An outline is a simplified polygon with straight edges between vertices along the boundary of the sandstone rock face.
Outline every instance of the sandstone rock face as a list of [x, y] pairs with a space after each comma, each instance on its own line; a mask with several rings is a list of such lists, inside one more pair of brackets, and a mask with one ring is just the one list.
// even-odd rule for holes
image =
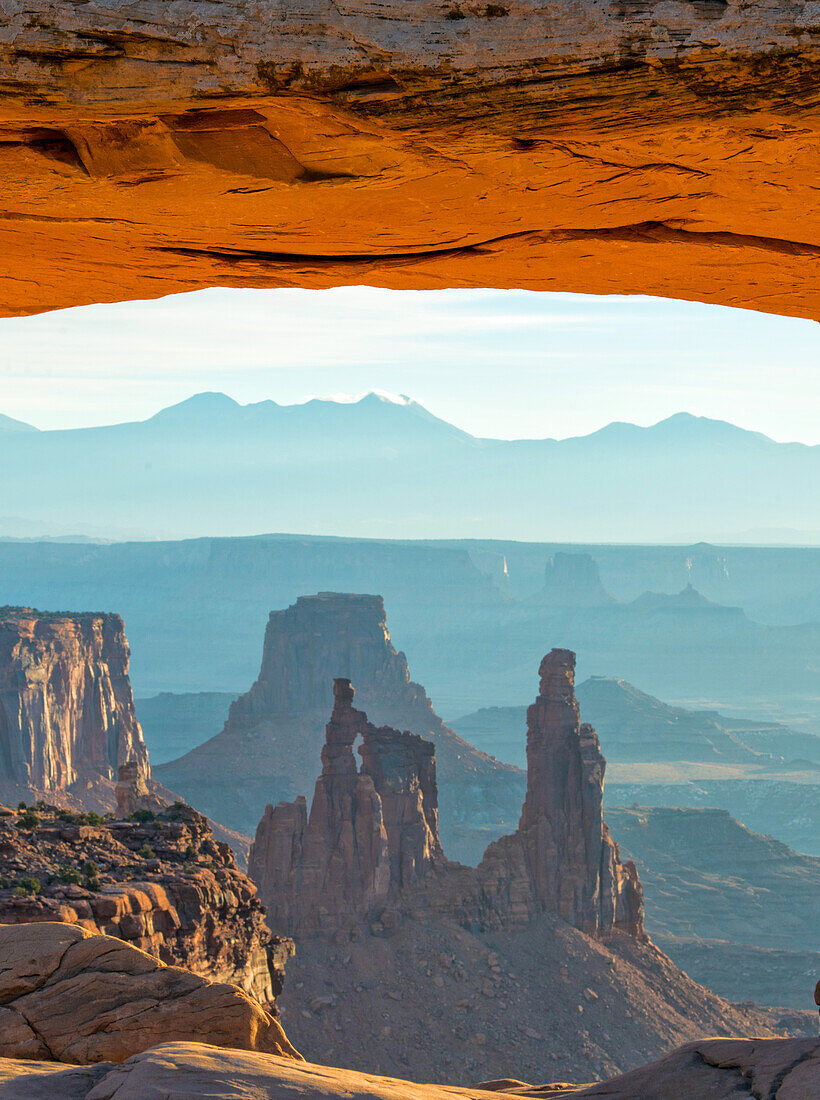
[[11, 802], [15, 792], [35, 791], [49, 793], [85, 782], [116, 779], [118, 766], [132, 763], [135, 779], [148, 777], [148, 754], [136, 719], [128, 675], [129, 651], [122, 621], [118, 615], [88, 614], [44, 614], [24, 608], [5, 608], [0, 613], [0, 793]]
[[508, 905], [516, 919], [541, 911], [554, 911], [560, 918], [592, 935], [607, 934], [617, 927], [640, 939], [643, 935], [642, 888], [633, 862], [621, 863], [617, 846], [611, 838], [602, 816], [605, 762], [594, 729], [581, 721], [574, 689], [575, 654], [567, 650], [553, 650], [540, 663], [540, 695], [527, 711], [528, 788], [518, 832], [491, 845], [477, 871], [492, 906], [503, 911]]
[[49, 0], [4, 0], [0, 53], [3, 207], [11, 216], [0, 227], [0, 244], [9, 274], [3, 279], [2, 311], [10, 314], [219, 285], [251, 286], [373, 284], [398, 287], [491, 286], [580, 291], [653, 293], [818, 317], [820, 226], [813, 194], [819, 113], [814, 92], [820, 37], [815, 4], [807, 0], [597, 3], [593, 0], [427, 5], [316, 2], [308, 12], [291, 2], [271, 10], [248, 0], [130, 5], [95, 2], [68, 6]]
[[[309, 819], [304, 801], [267, 807], [249, 857], [249, 872], [257, 883], [274, 925], [290, 932], [333, 931], [345, 926], [383, 920], [389, 904], [396, 904], [403, 890], [419, 883], [435, 865], [443, 863], [437, 820], [437, 794], [433, 745], [414, 735], [370, 724], [365, 713], [353, 707], [354, 690], [348, 679], [334, 680], [334, 707], [322, 753], [323, 772], [317, 781]], [[362, 770], [357, 769], [352, 746], [361, 735]]]
[[239, 831], [253, 834], [266, 805], [281, 800], [289, 801], [311, 789], [317, 776], [328, 714], [333, 704], [332, 685], [335, 678], [346, 677], [356, 685], [358, 703], [374, 725], [410, 731], [434, 742], [441, 790], [439, 812], [442, 840], [450, 853], [468, 861], [478, 858], [486, 845], [481, 828], [518, 819], [525, 786], [524, 773], [477, 750], [453, 733], [439, 718], [422, 686], [411, 681], [406, 658], [391, 643], [381, 596], [323, 593], [301, 598], [287, 610], [270, 613], [259, 678], [249, 691], [232, 704], [227, 722], [219, 735], [177, 760], [154, 769], [154, 775], [212, 817]]
[[198, 1042], [166, 1042], [115, 1066], [106, 1063], [86, 1068], [66, 1068], [2, 1058], [0, 1072], [4, 1096], [16, 1100], [140, 1100], [161, 1096], [165, 1100], [187, 1100], [192, 1096], [207, 1096], [213, 1100], [341, 1100], [489, 1100], [500, 1095], [548, 1098], [603, 1097], [614, 1100], [702, 1100], [707, 1095], [718, 1100], [733, 1100], [751, 1094], [773, 1100], [815, 1100], [820, 1074], [820, 1039], [754, 1039], [706, 1040], [688, 1044], [667, 1057], [626, 1076], [591, 1086], [563, 1084], [531, 1086], [509, 1077], [470, 1087], [445, 1087], [309, 1064], [255, 1052], [216, 1049]]
[[162, 1041], [178, 1040], [199, 1041], [300, 1059], [278, 1022], [244, 992], [230, 985], [212, 982], [177, 967], [168, 967], [151, 956], [112, 937], [93, 934], [79, 927], [56, 923], [0, 927], [0, 1053], [4, 1057], [19, 1057], [84, 1064], [106, 1061], [121, 1061]]
[[603, 587], [597, 562], [590, 554], [570, 553], [558, 551], [549, 558], [546, 566], [544, 587], [538, 597], [538, 602], [564, 607], [599, 607], [619, 602]]
[[94, 814], [74, 814], [43, 805], [26, 811], [0, 812], [0, 923], [15, 924], [61, 921], [90, 931], [115, 936], [173, 966], [183, 966], [202, 977], [240, 987], [259, 1002], [272, 1006], [283, 985], [285, 963], [293, 952], [293, 942], [271, 934], [253, 883], [237, 869], [230, 848], [214, 840], [206, 818], [180, 803], [157, 813], [145, 812], [130, 821], [102, 821]]
[[[437, 827], [437, 792], [432, 743], [388, 728], [376, 729], [362, 712], [352, 707], [353, 691], [349, 680], [334, 681], [335, 704], [322, 753], [323, 767], [307, 822], [305, 800], [266, 808], [248, 865], [275, 922], [288, 931], [311, 932], [379, 919], [391, 899], [393, 914], [413, 908], [407, 895], [428, 894], [428, 903], [472, 925], [511, 927], [547, 911], [592, 936], [606, 936], [618, 930], [643, 941], [643, 892], [634, 863], [623, 863], [601, 815], [605, 764], [594, 729], [581, 723], [574, 688], [575, 654], [555, 649], [540, 663], [541, 692], [527, 714], [528, 787], [518, 831], [490, 845], [476, 871], [444, 862]], [[362, 772], [357, 773], [352, 747], [361, 734]], [[427, 872], [435, 869], [442, 873], [427, 881]]]
[[139, 810], [151, 809], [151, 804], [152, 797], [144, 776], [137, 762], [131, 761], [118, 767], [117, 782], [115, 789], [116, 807], [116, 817], [121, 820], [130, 816]]

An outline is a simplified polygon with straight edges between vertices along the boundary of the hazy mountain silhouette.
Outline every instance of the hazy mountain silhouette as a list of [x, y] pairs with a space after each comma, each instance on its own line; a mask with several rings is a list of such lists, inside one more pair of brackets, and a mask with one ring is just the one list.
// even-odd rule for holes
[[0, 456], [4, 469], [4, 511], [28, 523], [95, 527], [95, 531], [138, 530], [154, 535], [248, 534], [271, 530], [384, 537], [487, 537], [500, 534], [519, 539], [686, 541], [721, 531], [793, 527], [796, 519], [807, 529], [820, 529], [820, 500], [815, 492], [820, 472], [820, 447], [779, 443], [727, 423], [681, 413], [648, 428], [616, 422], [590, 435], [562, 440], [501, 440], [476, 438], [438, 418], [414, 401], [370, 394], [354, 403], [323, 400], [284, 406], [268, 401], [242, 406], [224, 394], [204, 392], [160, 412], [148, 420], [94, 428], [39, 432], [17, 422], [0, 419]]
[[12, 418], [0, 413], [0, 433], [33, 433], [39, 431], [35, 427], [22, 421]]

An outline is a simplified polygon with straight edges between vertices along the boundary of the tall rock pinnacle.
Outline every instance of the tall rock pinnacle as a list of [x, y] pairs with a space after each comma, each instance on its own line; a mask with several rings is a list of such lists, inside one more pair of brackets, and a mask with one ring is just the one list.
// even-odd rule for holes
[[[353, 707], [354, 690], [348, 678], [333, 681], [334, 706], [322, 751], [322, 772], [317, 781], [309, 819], [304, 798], [268, 807], [257, 829], [249, 860], [249, 872], [258, 886], [274, 926], [302, 932], [328, 931], [352, 923], [379, 919], [401, 890], [421, 879], [442, 855], [438, 834], [436, 786], [432, 744], [415, 735], [372, 725], [364, 712]], [[362, 770], [357, 769], [352, 747], [361, 735]]]
[[[540, 694], [528, 711], [528, 787], [518, 830], [490, 845], [477, 869], [446, 862], [438, 837], [437, 792], [433, 744], [415, 735], [373, 725], [354, 705], [350, 680], [334, 680], [334, 707], [322, 752], [323, 771], [317, 782], [309, 820], [304, 799], [267, 807], [251, 851], [249, 867], [275, 928], [308, 934], [396, 916], [404, 907], [414, 908], [409, 891], [424, 893], [427, 905], [470, 926], [506, 928], [550, 912], [592, 936], [605, 937], [618, 929], [640, 939], [644, 938], [642, 888], [633, 862], [623, 863], [602, 817], [605, 762], [593, 727], [581, 723], [574, 688], [575, 654], [555, 649], [540, 663]], [[356, 769], [353, 747], [360, 735], [361, 770]]]
[[[503, 898], [514, 898], [518, 916], [550, 911], [591, 935], [602, 935], [617, 927], [641, 937], [643, 917], [642, 888], [633, 862], [622, 863], [617, 846], [611, 838], [602, 814], [605, 763], [594, 728], [581, 722], [574, 686], [575, 653], [555, 648], [540, 662], [540, 693], [527, 712], [527, 748], [528, 776], [527, 793], [518, 830], [489, 847], [478, 872], [488, 877], [488, 888], [494, 908], [511, 904]], [[520, 878], [525, 868], [529, 883]]]

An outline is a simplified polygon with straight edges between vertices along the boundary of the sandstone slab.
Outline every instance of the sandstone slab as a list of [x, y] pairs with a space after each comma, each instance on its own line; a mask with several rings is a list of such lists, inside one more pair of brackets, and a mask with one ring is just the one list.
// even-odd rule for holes
[[503, 1095], [555, 1098], [605, 1097], [609, 1100], [702, 1100], [707, 1094], [715, 1100], [736, 1100], [765, 1094], [769, 1100], [814, 1100], [820, 1078], [820, 1040], [735, 1040], [692, 1043], [666, 1058], [624, 1077], [593, 1086], [552, 1085], [530, 1086], [510, 1078], [472, 1087], [446, 1087], [313, 1065], [257, 1053], [219, 1050], [200, 1043], [168, 1042], [115, 1066], [105, 1064], [84, 1068], [65, 1068], [0, 1058], [0, 1100], [182, 1100], [206, 1095], [213, 1100], [420, 1100], [488, 1100]]
[[299, 1058], [278, 1022], [247, 994], [232, 985], [211, 982], [179, 967], [171, 967], [113, 937], [92, 934], [76, 926], [53, 923], [25, 925], [0, 925], [0, 1005], [5, 1011], [0, 1035], [0, 1053], [5, 1057], [24, 1056], [41, 1060], [85, 1064], [103, 1061], [121, 1061], [160, 1042], [169, 1040], [208, 1041], [217, 1045], [269, 1052]]

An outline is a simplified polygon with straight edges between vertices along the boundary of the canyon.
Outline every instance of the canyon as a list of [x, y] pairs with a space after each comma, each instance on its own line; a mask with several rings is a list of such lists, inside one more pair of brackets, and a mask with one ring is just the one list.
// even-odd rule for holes
[[402, 288], [483, 286], [664, 295], [811, 317], [819, 316], [817, 258], [820, 241], [813, 193], [818, 122], [814, 77], [820, 41], [815, 5], [807, 2], [597, 3], [569, 0], [544, 8], [526, 0], [501, 4], [369, 5], [321, 0], [309, 14], [294, 4], [268, 11], [247, 0], [143, 4], [138, 17], [127, 5], [96, 2], [68, 8], [51, 0], [6, 0], [0, 45], [2, 192], [1, 248], [7, 259], [0, 308], [7, 315], [222, 285], [317, 287], [364, 283]]
[[[579, 678], [600, 674], [626, 680], [650, 695], [690, 709], [711, 708], [737, 718], [763, 719], [812, 732], [819, 716], [813, 668], [820, 657], [820, 610], [816, 582], [820, 551], [812, 548], [684, 545], [577, 546], [492, 540], [415, 541], [269, 535], [250, 538], [204, 538], [174, 542], [0, 541], [0, 602], [54, 608], [115, 608], [125, 619], [133, 651], [129, 674], [138, 702], [159, 692], [242, 694], [255, 679], [260, 667], [259, 646], [272, 608], [285, 608], [305, 593], [324, 591], [381, 593], [389, 614], [391, 634], [446, 722], [489, 706], [519, 705], [530, 693], [527, 674], [554, 639], [579, 653]], [[535, 603], [534, 597], [544, 586], [546, 562], [557, 553], [592, 554], [605, 589], [621, 602], [600, 607]], [[629, 606], [644, 592], [675, 593], [689, 584], [721, 607], [740, 607], [745, 614], [705, 608], [652, 609]], [[168, 761], [163, 729], [145, 719], [144, 730], [153, 762]], [[227, 716], [229, 698], [222, 711], [183, 748], [184, 752], [219, 732]], [[259, 810], [245, 828], [254, 829]]]
[[467, 861], [485, 847], [484, 828], [518, 819], [525, 783], [522, 771], [478, 751], [453, 733], [436, 714], [423, 687], [411, 681], [405, 655], [392, 647], [383, 602], [380, 596], [338, 593], [322, 593], [300, 598], [287, 610], [271, 612], [266, 630], [260, 674], [251, 689], [232, 703], [222, 732], [179, 759], [157, 766], [155, 776], [208, 814], [239, 832], [252, 834], [267, 802], [291, 798], [314, 785], [334, 678], [345, 676], [355, 683], [361, 705], [376, 725], [389, 725], [430, 738], [434, 742], [441, 793], [438, 814], [444, 846]]
[[607, 808], [607, 816], [625, 854], [636, 861], [645, 890], [646, 918], [655, 942], [688, 974], [728, 999], [805, 1008], [813, 985], [820, 979], [820, 959], [816, 931], [818, 905], [820, 901], [820, 858], [798, 854], [770, 837], [749, 831], [720, 809], [647, 807]]

